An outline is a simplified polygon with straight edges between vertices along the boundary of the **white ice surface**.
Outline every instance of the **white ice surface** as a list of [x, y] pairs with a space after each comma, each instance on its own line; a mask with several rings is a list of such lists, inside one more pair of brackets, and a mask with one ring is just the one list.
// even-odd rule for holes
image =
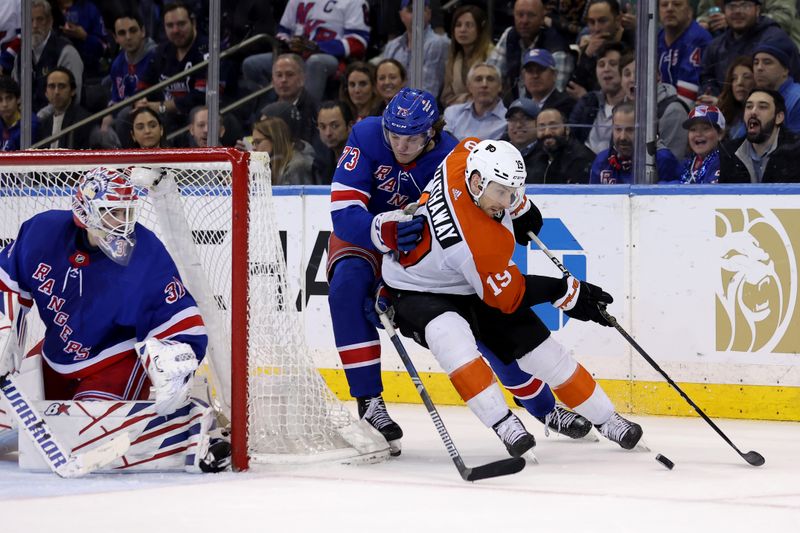
[[[378, 465], [284, 467], [255, 472], [211, 475], [167, 474], [94, 475], [84, 479], [64, 480], [51, 474], [19, 472], [14, 454], [0, 459], [0, 532], [40, 533], [273, 532], [496, 532], [620, 532], [787, 533], [800, 531], [800, 469], [797, 458], [800, 441], [800, 423], [717, 420], [719, 425], [742, 451], [756, 450], [767, 458], [764, 467], [751, 467], [699, 418], [630, 417], [642, 424], [651, 453], [627, 452], [601, 438], [600, 442], [572, 441], [559, 436], [544, 437], [542, 426], [526, 414], [520, 415], [537, 438], [536, 454], [540, 462], [515, 475], [470, 483], [461, 480], [422, 405], [390, 405], [390, 412], [405, 430], [402, 456]], [[468, 467], [508, 457], [496, 437], [465, 408], [444, 407], [439, 410]], [[660, 452], [677, 464], [670, 472], [653, 459]]]

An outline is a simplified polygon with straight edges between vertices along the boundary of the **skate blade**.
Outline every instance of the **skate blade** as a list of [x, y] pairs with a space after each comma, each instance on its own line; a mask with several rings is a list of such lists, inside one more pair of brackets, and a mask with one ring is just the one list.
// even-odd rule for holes
[[524, 453], [521, 457], [525, 459], [527, 463], [529, 463], [533, 465], [538, 465], [539, 463], [538, 459], [532, 450], [528, 450], [528, 451]]
[[648, 453], [652, 451], [651, 450], [650, 448], [644, 440], [645, 439], [641, 438], [634, 448], [630, 451], [640, 452], [644, 452]]
[[590, 442], [594, 443], [599, 442], [599, 439], [594, 429], [592, 429], [584, 436], [575, 440], [582, 441]]
[[397, 457], [401, 455], [401, 443], [400, 438], [396, 440], [388, 441], [389, 449], [389, 454], [393, 457]]

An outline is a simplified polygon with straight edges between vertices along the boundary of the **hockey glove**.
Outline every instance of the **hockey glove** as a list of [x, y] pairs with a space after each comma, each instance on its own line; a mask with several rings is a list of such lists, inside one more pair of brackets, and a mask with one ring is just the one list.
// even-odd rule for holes
[[516, 242], [521, 245], [527, 246], [531, 239], [528, 235], [528, 231], [538, 235], [543, 225], [543, 219], [540, 211], [531, 200], [527, 200], [528, 205], [516, 216], [512, 215], [512, 220], [515, 238]]
[[378, 214], [374, 217], [370, 232], [371, 239], [376, 248], [383, 253], [394, 251], [406, 253], [412, 251], [418, 244], [425, 225], [425, 219], [421, 216], [415, 217], [400, 210], [396, 210]]
[[393, 323], [394, 314], [394, 310], [392, 306], [391, 297], [388, 291], [383, 283], [379, 281], [376, 285], [376, 289], [372, 295], [365, 298], [363, 305], [364, 314], [368, 321], [380, 329], [385, 329], [379, 318], [379, 313], [384, 313]]
[[159, 415], [167, 415], [172, 413], [187, 402], [192, 382], [191, 378], [198, 365], [198, 361], [190, 345], [179, 342], [150, 338], [143, 342], [135, 343], [135, 349], [138, 356], [146, 370], [150, 379], [155, 396], [154, 408]]
[[568, 276], [564, 278], [566, 285], [566, 291], [564, 295], [553, 302], [554, 306], [564, 311], [569, 317], [584, 321], [593, 321], [605, 326], [612, 326], [600, 312], [600, 306], [605, 306], [613, 302], [613, 298], [598, 286], [577, 279], [572, 276]]

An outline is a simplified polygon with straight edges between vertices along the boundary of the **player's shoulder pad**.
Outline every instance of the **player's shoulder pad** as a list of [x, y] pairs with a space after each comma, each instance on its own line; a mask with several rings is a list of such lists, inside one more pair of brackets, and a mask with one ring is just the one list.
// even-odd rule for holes
[[468, 137], [459, 142], [458, 145], [453, 149], [453, 153], [462, 152], [470, 153], [481, 140], [475, 137]]

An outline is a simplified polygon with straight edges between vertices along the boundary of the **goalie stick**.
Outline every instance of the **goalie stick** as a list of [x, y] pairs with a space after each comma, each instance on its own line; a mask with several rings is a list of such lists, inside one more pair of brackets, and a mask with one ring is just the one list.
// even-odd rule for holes
[[65, 478], [79, 477], [92, 472], [112, 462], [126, 453], [130, 445], [129, 435], [125, 433], [89, 451], [73, 455], [61, 444], [41, 414], [10, 374], [0, 377], [0, 390], [10, 406], [13, 416], [28, 435], [39, 453], [50, 468], [59, 476]]
[[463, 479], [467, 481], [474, 481], [517, 473], [525, 467], [525, 458], [510, 458], [497, 461], [471, 468], [466, 466], [429, 395], [391, 321], [383, 309], [379, 308], [376, 303], [379, 318], [404, 364], [408, 373], [430, 416], [448, 453]]
[[[664, 378], [698, 414], [709, 426], [749, 464], [753, 466], [760, 466], [765, 463], [765, 459], [760, 453], [753, 451], [743, 453], [719, 427], [705, 413], [671, 378], [656, 362], [630, 335], [606, 309], [602, 304], [599, 308], [602, 315], [656, 371], [660, 373]], [[571, 274], [558, 258], [554, 256], [538, 237], [533, 232], [528, 232], [528, 235], [564, 275], [571, 276]]]

